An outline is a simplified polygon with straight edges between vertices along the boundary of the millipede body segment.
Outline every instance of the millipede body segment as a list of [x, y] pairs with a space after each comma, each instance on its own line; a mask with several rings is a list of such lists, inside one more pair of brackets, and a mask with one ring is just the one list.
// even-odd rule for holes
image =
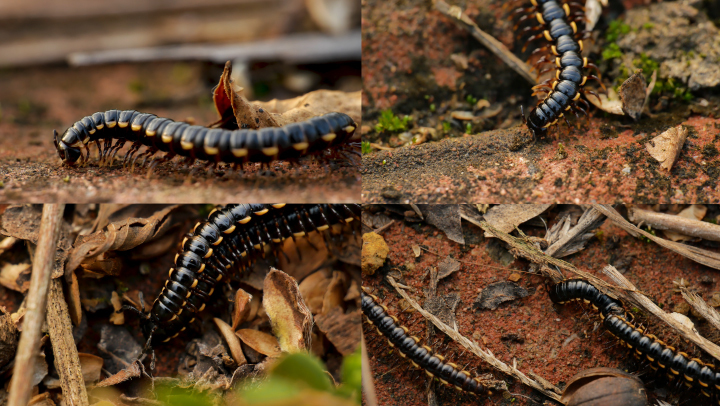
[[[540, 25], [542, 32], [529, 38], [527, 42], [544, 37], [551, 45], [537, 49], [533, 53], [551, 51], [535, 62], [534, 67], [537, 68], [543, 65], [554, 63], [556, 75], [533, 88], [534, 94], [545, 93], [545, 98], [536, 107], [531, 110], [527, 118], [523, 115], [523, 120], [534, 136], [546, 135], [548, 127], [557, 123], [559, 118], [565, 118], [564, 113], [571, 111], [577, 116], [577, 110], [587, 115], [588, 103], [580, 98], [582, 93], [589, 93], [597, 96], [594, 92], [584, 89], [587, 79], [600, 80], [596, 75], [583, 75], [582, 68], [594, 68], [599, 73], [597, 67], [581, 55], [583, 48], [582, 33], [578, 31], [578, 23], [583, 22], [583, 12], [570, 13], [572, 8], [582, 9], [582, 5], [571, 0], [563, 2], [556, 0], [531, 0], [532, 7], [516, 9], [515, 13], [525, 13], [521, 21], [534, 17]], [[553, 69], [549, 68], [540, 71], [539, 76]], [[576, 105], [583, 102], [587, 109]]]
[[651, 364], [654, 369], [662, 370], [671, 378], [681, 377], [682, 381], [689, 387], [696, 387], [707, 397], [715, 397], [715, 401], [720, 405], [720, 372], [716, 372], [713, 364], [707, 364], [697, 358], [692, 358], [686, 353], [678, 351], [655, 336], [642, 331], [633, 323], [620, 302], [604, 294], [588, 281], [579, 279], [574, 279], [561, 282], [553, 286], [549, 293], [550, 299], [555, 303], [562, 304], [576, 299], [590, 304], [600, 312], [605, 328], [641, 357], [645, 357]]
[[193, 230], [185, 236], [180, 252], [175, 256], [175, 266], [169, 270], [167, 281], [149, 312], [142, 315], [141, 326], [144, 336], [151, 346], [168, 341], [186, 328], [206, 306], [220, 281], [229, 281], [233, 268], [242, 272], [257, 259], [264, 256], [268, 244], [276, 254], [286, 238], [304, 238], [313, 231], [322, 232], [335, 225], [350, 223], [354, 226], [359, 225], [360, 204], [316, 204], [312, 205], [258, 204], [239, 204], [214, 210], [205, 221], [197, 223]]
[[[196, 159], [219, 163], [242, 164], [248, 162], [270, 162], [276, 160], [292, 160], [346, 144], [354, 134], [357, 125], [347, 114], [333, 112], [304, 121], [283, 126], [251, 130], [246, 129], [230, 130], [193, 125], [132, 110], [109, 110], [104, 112], [97, 112], [76, 122], [60, 136], [54, 130], [54, 142], [58, 153], [64, 164], [72, 165], [81, 160], [88, 161], [90, 155], [89, 144], [95, 141], [102, 158], [113, 157], [128, 141], [133, 143], [125, 159], [131, 158], [143, 145], [149, 148], [135, 159], [143, 156], [147, 159], [159, 151], [168, 153], [161, 160], [168, 160], [180, 155], [192, 161]], [[84, 146], [87, 156], [81, 153]], [[102, 139], [105, 145], [99, 145]]]
[[452, 386], [459, 390], [474, 394], [481, 394], [485, 392], [485, 388], [480, 382], [478, 378], [471, 378], [470, 373], [459, 369], [455, 363], [445, 362], [444, 357], [434, 353], [430, 347], [418, 345], [420, 339], [414, 336], [409, 336], [407, 328], [399, 325], [397, 318], [388, 314], [388, 310], [385, 306], [380, 304], [378, 298], [366, 292], [365, 287], [361, 293], [362, 302], [361, 307], [367, 321], [375, 327], [380, 335], [384, 336], [392, 347], [396, 348], [402, 357], [409, 359], [413, 366], [423, 369], [429, 377], [439, 379], [443, 384]]

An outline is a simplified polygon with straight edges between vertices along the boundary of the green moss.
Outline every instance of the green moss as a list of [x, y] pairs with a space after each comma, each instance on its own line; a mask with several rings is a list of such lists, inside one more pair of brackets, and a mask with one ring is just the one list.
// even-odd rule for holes
[[606, 32], [606, 39], [608, 42], [615, 43], [620, 35], [625, 35], [631, 31], [631, 27], [627, 24], [620, 20], [615, 20], [610, 22], [609, 26]]
[[648, 23], [643, 24], [642, 28], [645, 29], [649, 29], [647, 30], [654, 28], [654, 24], [650, 22], [646, 22]]
[[371, 152], [371, 149], [370, 142], [366, 141], [362, 141], [361, 144], [361, 153], [363, 154], [367, 154]]
[[375, 127], [376, 132], [391, 132], [389, 133], [398, 132], [406, 131], [408, 123], [413, 119], [407, 115], [401, 119], [397, 116], [389, 109], [381, 112], [381, 115], [378, 123]]
[[444, 133], [446, 134], [450, 132], [451, 128], [451, 123], [448, 121], [443, 121], [442, 124], [442, 128]]
[[467, 95], [466, 98], [466, 100], [469, 104], [474, 106], [478, 101], [478, 99], [471, 95]]
[[466, 124], [465, 133], [470, 134], [472, 133], [472, 124], [469, 122]]
[[619, 47], [616, 43], [610, 43], [602, 52], [602, 56], [603, 60], [619, 59], [622, 58], [622, 52]]

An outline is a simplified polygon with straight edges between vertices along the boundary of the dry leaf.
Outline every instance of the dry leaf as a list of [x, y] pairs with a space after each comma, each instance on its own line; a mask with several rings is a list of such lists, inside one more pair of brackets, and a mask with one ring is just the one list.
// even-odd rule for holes
[[14, 359], [19, 337], [18, 331], [12, 317], [0, 306], [0, 370], [2, 370], [5, 365]]
[[233, 322], [232, 326], [232, 330], [236, 330], [239, 325], [244, 322], [246, 318], [249, 314], [251, 309], [251, 303], [253, 296], [242, 289], [238, 289], [235, 295], [234, 309], [232, 318]]
[[[541, 214], [551, 206], [550, 204], [503, 204], [490, 208], [484, 216], [485, 220], [493, 227], [505, 233], [509, 233], [514, 230], [519, 225]], [[485, 237], [494, 237], [492, 234], [485, 231]]]
[[113, 291], [111, 295], [111, 303], [113, 307], [113, 312], [110, 317], [109, 321], [113, 324], [117, 325], [121, 325], [125, 323], [124, 314], [122, 311], [122, 305], [120, 297], [116, 291]]
[[310, 334], [312, 330], [313, 322], [312, 314], [302, 299], [297, 282], [287, 274], [272, 267], [271, 270], [266, 277], [263, 290], [263, 306], [270, 319], [273, 332], [278, 339], [281, 349], [285, 352], [296, 352], [310, 348]]
[[98, 383], [95, 387], [104, 387], [113, 386], [131, 379], [141, 377], [142, 366], [138, 360], [136, 360], [126, 368]]
[[446, 277], [455, 272], [459, 270], [461, 265], [458, 261], [449, 256], [444, 259], [438, 265], [438, 280]]
[[652, 157], [659, 161], [661, 167], [669, 171], [678, 158], [687, 137], [687, 129], [682, 126], [677, 126], [668, 130], [656, 137], [646, 144], [646, 148]]
[[623, 82], [619, 90], [619, 96], [622, 103], [622, 111], [636, 121], [640, 118], [643, 110], [646, 97], [646, 93], [647, 83], [641, 69], [637, 69], [625, 82]]
[[0, 284], [8, 288], [19, 292], [24, 293], [29, 289], [31, 272], [31, 264], [27, 263], [16, 264], [4, 263], [0, 272]]
[[[677, 215], [681, 217], [693, 220], [701, 220], [704, 218], [707, 211], [707, 207], [703, 205], [691, 205], [679, 212]], [[671, 241], [688, 241], [696, 238], [689, 236], [676, 232], [669, 230], [663, 230], [664, 235]]]
[[231, 354], [238, 366], [245, 365], [247, 361], [243, 353], [238, 337], [235, 335], [233, 330], [230, 325], [229, 325], [222, 320], [218, 318], [213, 318], [214, 321], [223, 337], [228, 345]]
[[331, 280], [330, 271], [328, 268], [324, 268], [307, 276], [299, 285], [300, 292], [306, 304], [313, 314], [317, 314], [321, 312], [325, 293]]
[[360, 298], [360, 292], [357, 281], [353, 279], [344, 298], [345, 301], [349, 301], [356, 300]]
[[240, 94], [243, 89], [237, 89], [233, 84], [232, 75], [232, 65], [229, 60], [225, 65], [220, 81], [214, 92], [213, 97], [216, 109], [221, 118], [210, 126], [233, 130], [240, 128], [244, 128], [255, 129], [269, 127], [278, 127], [287, 123], [281, 120], [279, 115], [274, 115], [262, 108], [249, 102], [245, 97]]
[[347, 277], [343, 272], [335, 271], [326, 291], [323, 300], [321, 314], [326, 314], [333, 308], [342, 306], [344, 299], [346, 287]]
[[[169, 229], [172, 223], [170, 213], [179, 206], [173, 205], [164, 208], [154, 213], [150, 218], [126, 218], [120, 221], [110, 223], [105, 229], [89, 235], [82, 235], [78, 236], [72, 249], [69, 253], [66, 267], [67, 271], [74, 271], [82, 262], [87, 268], [92, 268], [92, 264], [98, 260], [99, 256], [109, 251], [125, 251], [136, 247], [141, 244], [154, 239], [163, 234]], [[107, 269], [101, 265], [99, 269]]]
[[418, 244], [412, 244], [411, 247], [416, 258], [420, 256], [422, 251]]
[[346, 314], [341, 307], [333, 307], [328, 313], [317, 316], [317, 323], [319, 330], [323, 332], [329, 340], [342, 355], [348, 355], [354, 352], [358, 348], [361, 338], [361, 318], [360, 311], [351, 312]]
[[81, 322], [82, 318], [82, 306], [79, 287], [78, 279], [75, 272], [71, 272], [71, 278], [68, 284], [68, 291], [67, 300], [70, 316], [74, 326], [78, 326]]
[[278, 254], [280, 268], [287, 273], [298, 280], [302, 280], [310, 273], [316, 270], [328, 259], [329, 253], [327, 246], [323, 239], [323, 235], [319, 232], [310, 232], [305, 238], [301, 238], [294, 242], [292, 238], [287, 239], [283, 242], [282, 253]]
[[254, 329], [241, 329], [235, 333], [240, 340], [254, 350], [264, 355], [271, 357], [279, 357], [281, 354], [281, 350], [279, 346], [278, 341], [274, 336]]
[[84, 381], [87, 383], [99, 381], [100, 379], [102, 369], [104, 362], [103, 358], [97, 356], [92, 354], [82, 353], [78, 353], [81, 368]]

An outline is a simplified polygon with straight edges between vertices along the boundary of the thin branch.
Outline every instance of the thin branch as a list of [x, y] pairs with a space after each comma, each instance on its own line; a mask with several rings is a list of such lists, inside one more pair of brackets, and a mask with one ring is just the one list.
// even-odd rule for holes
[[499, 360], [488, 350], [483, 350], [478, 344], [462, 335], [458, 332], [424, 309], [398, 285], [394, 278], [388, 275], [387, 280], [406, 301], [425, 318], [433, 323], [437, 328], [441, 330], [455, 341], [476, 355], [496, 369], [519, 380], [524, 384], [533, 388], [544, 394], [548, 397], [559, 402], [561, 390], [554, 386], [548, 388], [540, 383], [533, 380], [517, 369], [506, 364]]
[[687, 218], [676, 215], [661, 213], [640, 209], [632, 206], [629, 210], [628, 217], [630, 221], [636, 224], [642, 224], [647, 225], [656, 230], [670, 230], [684, 235], [715, 241], [720, 241], [720, 225], [694, 219]]
[[8, 406], [27, 406], [33, 388], [29, 383], [33, 374], [34, 359], [38, 352], [42, 325], [44, 321], [47, 302], [47, 295], [51, 278], [59, 235], [64, 204], [46, 204], [43, 208], [37, 246], [34, 257], [30, 285], [26, 301], [27, 311], [24, 317], [23, 330], [19, 344], [9, 391]]

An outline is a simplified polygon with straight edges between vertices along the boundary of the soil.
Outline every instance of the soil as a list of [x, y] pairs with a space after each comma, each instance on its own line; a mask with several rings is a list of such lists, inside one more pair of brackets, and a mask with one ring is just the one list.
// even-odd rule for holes
[[[356, 162], [341, 157], [329, 157], [329, 163], [308, 160], [302, 161], [299, 168], [291, 168], [288, 163], [278, 163], [267, 170], [252, 165], [242, 174], [223, 171], [208, 172], [198, 163], [192, 168], [176, 167], [177, 162], [161, 164], [149, 176], [146, 169], [123, 168], [119, 159], [111, 166], [100, 167], [97, 162], [97, 148], [93, 147], [90, 165], [75, 167], [63, 166], [53, 144], [52, 131], [63, 132], [66, 127], [85, 115], [114, 108], [140, 110], [176, 120], [193, 120], [198, 124], [210, 124], [218, 118], [212, 103], [211, 92], [222, 72], [222, 66], [197, 62], [180, 63], [124, 64], [70, 68], [63, 66], [46, 66], [0, 71], [0, 202], [38, 202], [61, 201], [71, 203], [112, 201], [117, 202], [266, 202], [270, 201], [315, 202], [357, 202], [360, 191], [360, 177]], [[297, 97], [278, 85], [278, 67], [271, 65], [262, 67], [252, 66], [250, 76], [258, 78], [255, 91], [262, 91], [262, 99]], [[334, 77], [325, 82], [321, 81], [318, 87], [346, 89], [338, 77], [360, 74], [353, 64], [332, 66]], [[315, 67], [320, 74], [329, 67]]]
[[[684, 404], [704, 404], [702, 399], [689, 391], [679, 390], [665, 384], [644, 365], [638, 365], [627, 349], [621, 347], [604, 330], [596, 313], [576, 305], [556, 306], [549, 300], [544, 278], [526, 273], [529, 263], [524, 260], [513, 260], [505, 248], [494, 239], [485, 238], [480, 228], [463, 221], [464, 246], [450, 241], [440, 230], [424, 224], [399, 220], [381, 233], [391, 250], [386, 262], [373, 276], [363, 275], [363, 285], [370, 288], [409, 331], [460, 367], [480, 375], [490, 373], [493, 378], [507, 381], [510, 393], [495, 393], [477, 398], [437, 385], [437, 404], [480, 405], [534, 405], [553, 404], [537, 392], [492, 369], [437, 330], [429, 341], [426, 336], [426, 323], [418, 312], [400, 313], [409, 306], [399, 303], [400, 297], [384, 278], [391, 272], [403, 274], [398, 282], [411, 287], [409, 294], [423, 304], [427, 299], [423, 292], [428, 286], [428, 270], [450, 256], [461, 262], [461, 269], [438, 282], [437, 297], [455, 293], [461, 298], [455, 313], [459, 332], [490, 351], [500, 360], [511, 365], [515, 362], [522, 373], [533, 372], [562, 389], [574, 374], [593, 367], [613, 367], [640, 374], [651, 398], [660, 398], [675, 405], [679, 395]], [[613, 264], [634, 284], [666, 311], [680, 311], [685, 305], [674, 284], [682, 278], [707, 301], [720, 287], [716, 271], [641, 239], [634, 238], [607, 220], [597, 231], [584, 250], [563, 259], [581, 269], [606, 280], [599, 271], [608, 264]], [[428, 405], [427, 377], [388, 349], [386, 340], [379, 337], [366, 323], [364, 328], [379, 405]], [[495, 310], [478, 310], [473, 303], [489, 284], [514, 279], [519, 275], [517, 284], [530, 294], [526, 297], [503, 303]], [[651, 333], [706, 361], [711, 361], [701, 351], [668, 331], [666, 327], [642, 313], [631, 309]], [[689, 315], [699, 332], [716, 343], [720, 340], [720, 334], [708, 327], [708, 323]], [[537, 226], [520, 225], [523, 232], [531, 236], [543, 237], [546, 232], [539, 221]], [[542, 216], [550, 227], [567, 206], [556, 206]], [[701, 242], [699, 246], [717, 252], [720, 248], [717, 243]], [[416, 258], [411, 247], [414, 243], [428, 248]], [[718, 207], [712, 211], [718, 216]]]
[[[720, 156], [711, 152], [720, 147], [720, 98], [717, 86], [693, 91], [691, 101], [661, 95], [650, 98], [650, 116], [645, 115], [636, 123], [626, 116], [615, 116], [591, 107], [589, 117], [570, 118], [570, 128], [561, 122], [544, 138], [534, 139], [520, 119], [520, 107], [525, 106], [525, 115], [536, 102], [531, 98], [525, 81], [450, 19], [433, 9], [431, 2], [416, 0], [393, 3], [393, 7], [384, 7], [372, 0], [363, 9], [363, 139], [393, 150], [374, 150], [363, 156], [363, 202], [370, 202], [600, 202], [605, 203], [715, 201], [719, 199]], [[486, 0], [471, 0], [457, 4], [480, 28], [502, 42], [517, 55], [524, 59], [534, 47], [523, 53], [503, 3]], [[624, 10], [647, 6], [626, 1], [604, 9], [604, 15], [593, 32], [595, 43], [587, 41], [589, 59], [599, 65], [606, 85], [611, 87], [621, 71], [617, 60], [604, 61], [601, 56], [609, 23], [622, 18]], [[667, 173], [644, 149], [650, 139], [671, 127], [679, 125], [689, 127], [690, 135], [674, 167]], [[375, 130], [381, 112], [388, 109], [398, 117], [411, 116], [407, 129], [393, 132]], [[474, 119], [470, 121], [451, 118], [458, 111], [470, 112]], [[429, 134], [424, 144], [407, 146], [409, 139]], [[624, 47], [625, 58], [631, 61], [641, 56]], [[680, 59], [703, 53], [685, 51], [675, 54]], [[658, 23], [656, 29], [645, 28], [642, 34], [665, 32]], [[660, 77], [666, 74], [666, 68], [660, 67]], [[643, 25], [636, 17], [631, 23]]]

